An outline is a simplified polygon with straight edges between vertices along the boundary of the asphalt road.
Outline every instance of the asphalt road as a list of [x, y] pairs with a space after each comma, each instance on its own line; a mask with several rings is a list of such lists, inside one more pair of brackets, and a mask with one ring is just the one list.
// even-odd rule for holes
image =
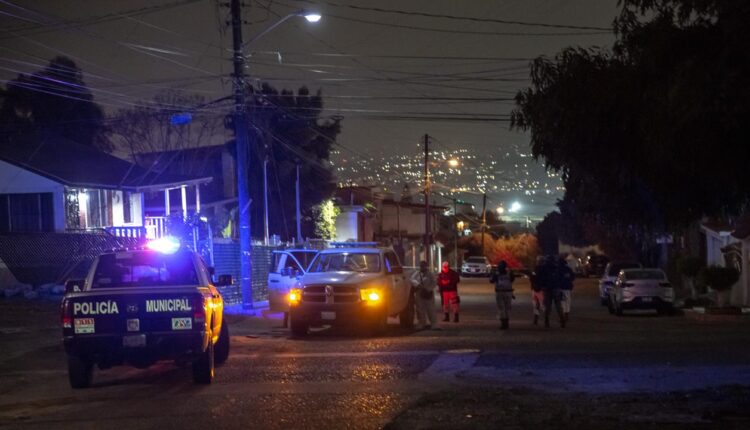
[[499, 331], [491, 285], [484, 279], [470, 279], [461, 283], [461, 323], [443, 323], [438, 331], [401, 330], [393, 323], [387, 335], [371, 339], [343, 330], [324, 329], [303, 340], [291, 339], [278, 319], [231, 316], [232, 350], [229, 361], [217, 370], [216, 381], [210, 386], [194, 386], [189, 368], [163, 363], [146, 370], [119, 368], [96, 372], [94, 388], [73, 391], [68, 385], [55, 304], [17, 300], [0, 301], [0, 428], [57, 429], [120, 428], [134, 429], [237, 428], [481, 428], [551, 426], [569, 428], [750, 428], [750, 335], [746, 319], [703, 322], [681, 316], [668, 317], [637, 313], [616, 318], [597, 303], [595, 280], [577, 280], [570, 323], [567, 328], [533, 326], [527, 281], [518, 280], [510, 331]]

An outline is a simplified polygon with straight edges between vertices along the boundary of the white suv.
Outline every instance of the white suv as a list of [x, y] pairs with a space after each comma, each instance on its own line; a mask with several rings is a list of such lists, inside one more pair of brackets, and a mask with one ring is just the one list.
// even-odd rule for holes
[[483, 256], [473, 256], [467, 258], [463, 263], [461, 267], [461, 276], [490, 276], [492, 268], [487, 258]]
[[320, 252], [312, 262], [306, 274], [301, 277], [296, 287], [291, 290], [289, 295], [290, 311], [290, 326], [293, 336], [305, 336], [311, 326], [346, 326], [359, 325], [379, 334], [386, 329], [388, 316], [398, 316], [402, 327], [413, 327], [414, 303], [410, 285], [405, 278], [403, 269], [395, 252], [390, 248], [354, 247], [328, 249]]

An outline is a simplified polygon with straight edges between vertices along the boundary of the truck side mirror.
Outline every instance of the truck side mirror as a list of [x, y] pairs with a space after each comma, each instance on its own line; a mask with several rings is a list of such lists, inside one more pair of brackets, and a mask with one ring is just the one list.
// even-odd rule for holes
[[65, 292], [66, 294], [75, 292], [79, 292], [83, 290], [84, 280], [80, 279], [74, 279], [66, 281], [65, 286]]
[[218, 279], [216, 285], [217, 286], [229, 286], [234, 284], [232, 275], [228, 274], [218, 275]]

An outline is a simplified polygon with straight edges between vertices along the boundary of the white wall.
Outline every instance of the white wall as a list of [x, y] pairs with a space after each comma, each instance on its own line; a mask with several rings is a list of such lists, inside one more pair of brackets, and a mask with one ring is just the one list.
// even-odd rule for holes
[[61, 232], [65, 230], [64, 185], [16, 166], [0, 160], [0, 194], [45, 193], [53, 193], [54, 227], [56, 231]]
[[340, 213], [336, 218], [335, 224], [336, 230], [336, 241], [346, 241], [350, 240], [357, 241], [363, 241], [359, 236], [358, 219], [359, 210], [349, 207], [342, 207]]

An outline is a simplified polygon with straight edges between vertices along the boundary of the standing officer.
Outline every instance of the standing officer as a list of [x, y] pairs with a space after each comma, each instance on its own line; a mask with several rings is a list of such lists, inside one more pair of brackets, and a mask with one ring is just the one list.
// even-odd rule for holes
[[436, 283], [435, 276], [429, 269], [427, 261], [421, 261], [419, 270], [414, 272], [411, 277], [411, 284], [415, 290], [416, 306], [418, 323], [420, 327], [426, 329], [437, 328], [437, 320], [435, 307], [434, 294]]
[[490, 281], [495, 286], [496, 302], [498, 309], [499, 318], [501, 322], [500, 330], [507, 330], [509, 327], [509, 315], [511, 308], [512, 301], [514, 298], [512, 284], [514, 276], [507, 268], [507, 263], [504, 261], [500, 261], [496, 269], [491, 276]]
[[533, 324], [538, 325], [539, 317], [545, 314], [544, 297], [543, 278], [539, 274], [543, 271], [542, 267], [544, 259], [541, 255], [537, 259], [537, 263], [533, 271], [530, 275], [531, 293], [533, 312]]
[[457, 286], [460, 281], [458, 273], [451, 269], [450, 269], [448, 261], [444, 261], [442, 264], [442, 268], [441, 272], [438, 276], [438, 286], [443, 299], [444, 322], [450, 321], [450, 313], [454, 313], [454, 322], [459, 323], [459, 302], [460, 300], [458, 295]]

